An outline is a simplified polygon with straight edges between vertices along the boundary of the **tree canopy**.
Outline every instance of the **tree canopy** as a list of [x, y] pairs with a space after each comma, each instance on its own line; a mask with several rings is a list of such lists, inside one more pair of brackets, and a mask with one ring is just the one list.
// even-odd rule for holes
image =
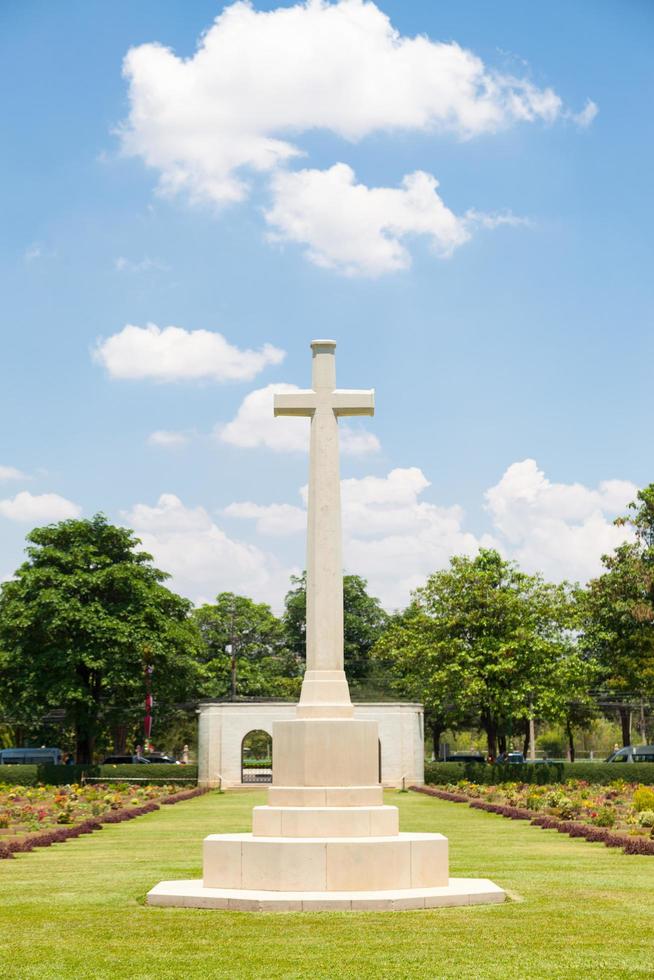
[[216, 598], [215, 603], [203, 605], [194, 611], [193, 618], [199, 630], [202, 642], [203, 680], [202, 689], [205, 696], [218, 698], [271, 697], [295, 697], [299, 692], [301, 677], [300, 662], [288, 648], [283, 624], [273, 613], [268, 605], [230, 592], [222, 592]]
[[[370, 652], [388, 623], [388, 616], [382, 608], [379, 599], [368, 595], [366, 580], [357, 575], [344, 575], [343, 580], [344, 610], [344, 656], [345, 670], [349, 681], [356, 683], [365, 679], [370, 671]], [[300, 576], [291, 577], [292, 588], [286, 594], [283, 620], [286, 638], [289, 648], [299, 657], [304, 659], [306, 651], [306, 571]]]
[[630, 702], [634, 695], [654, 697], [654, 483], [637, 493], [637, 500], [629, 505], [629, 514], [618, 519], [617, 523], [630, 527], [633, 532], [633, 540], [620, 546], [610, 555], [603, 556], [604, 573], [589, 583], [584, 603], [582, 645], [597, 661], [600, 682], [607, 692], [629, 695], [620, 709], [624, 745], [630, 742]]
[[[436, 736], [443, 730], [477, 722], [487, 733], [489, 755], [493, 756], [516, 723], [525, 722], [531, 714], [550, 715], [563, 710], [563, 701], [570, 696], [570, 680], [577, 675], [571, 668], [576, 656], [572, 635], [574, 601], [569, 586], [548, 584], [539, 575], [527, 575], [493, 550], [482, 549], [473, 559], [465, 556], [452, 557], [449, 568], [431, 575], [425, 586], [416, 590], [409, 608], [396, 618], [380, 640], [374, 654], [389, 663], [401, 692], [424, 702]], [[583, 663], [574, 668], [583, 677]]]
[[187, 697], [196, 685], [198, 636], [190, 616], [191, 604], [162, 585], [168, 576], [153, 566], [150, 554], [137, 550], [140, 543], [131, 530], [111, 525], [101, 513], [89, 520], [69, 520], [33, 530], [27, 537], [27, 560], [0, 590], [0, 681], [17, 717], [33, 718], [35, 713], [64, 707], [68, 721], [75, 728], [77, 760], [90, 763], [100, 726], [123, 720], [126, 710], [144, 704], [144, 668], [153, 667], [152, 686], [155, 699], [163, 702]]

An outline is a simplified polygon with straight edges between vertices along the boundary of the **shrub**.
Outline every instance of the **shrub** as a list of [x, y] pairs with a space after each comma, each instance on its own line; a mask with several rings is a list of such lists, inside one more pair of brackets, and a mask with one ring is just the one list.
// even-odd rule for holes
[[654, 810], [642, 810], [639, 814], [638, 822], [640, 826], [648, 828], [654, 828]]
[[497, 783], [519, 781], [532, 784], [563, 783], [569, 780], [581, 780], [593, 784], [607, 785], [616, 782], [616, 789], [624, 785], [624, 781], [632, 781], [654, 786], [654, 764], [640, 763], [559, 763], [510, 765], [430, 762], [425, 765], [425, 782], [434, 785], [450, 784], [465, 779], [481, 784], [492, 785]]
[[598, 827], [607, 828], [614, 827], [616, 820], [616, 815], [614, 809], [608, 806], [602, 806], [591, 819], [593, 824]]
[[145, 776], [151, 783], [174, 783], [182, 779], [185, 783], [196, 783], [198, 774], [197, 765], [178, 766], [171, 764], [151, 764], [146, 765], [135, 764], [102, 766], [84, 765], [0, 765], [0, 784], [35, 786], [41, 783], [54, 786], [65, 785], [82, 782], [84, 776], [96, 778], [100, 777], [123, 780], [127, 783], [134, 781], [142, 782]]
[[634, 808], [637, 812], [648, 811], [654, 811], [654, 790], [653, 790], [641, 785], [634, 793], [633, 798], [633, 804]]
[[634, 837], [626, 841], [623, 849], [626, 854], [639, 854], [654, 855], [654, 840], [648, 839], [641, 837]]

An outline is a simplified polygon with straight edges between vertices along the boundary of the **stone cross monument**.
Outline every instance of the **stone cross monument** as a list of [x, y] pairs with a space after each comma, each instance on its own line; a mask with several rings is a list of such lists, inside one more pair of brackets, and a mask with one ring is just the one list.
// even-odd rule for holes
[[336, 390], [335, 363], [335, 342], [331, 340], [312, 341], [313, 365], [311, 390], [275, 395], [273, 413], [277, 416], [307, 416], [311, 418], [307, 538], [306, 633], [306, 669], [297, 717], [351, 717], [353, 712], [344, 670], [343, 635], [343, 580], [341, 548], [341, 518], [338, 438], [338, 416], [374, 415], [374, 390]]
[[253, 807], [253, 833], [212, 835], [205, 838], [202, 881], [162, 881], [148, 893], [148, 904], [243, 910], [378, 909], [419, 908], [503, 901], [505, 892], [486, 879], [449, 879], [447, 838], [437, 833], [400, 833], [397, 807], [384, 804], [378, 772], [378, 722], [354, 718], [343, 662], [343, 608], [338, 441], [338, 416], [374, 414], [374, 392], [338, 390], [335, 385], [335, 343], [326, 339], [312, 342], [313, 389], [275, 396], [274, 414], [311, 417], [307, 552], [307, 668], [295, 719], [273, 724], [273, 781], [266, 805]]

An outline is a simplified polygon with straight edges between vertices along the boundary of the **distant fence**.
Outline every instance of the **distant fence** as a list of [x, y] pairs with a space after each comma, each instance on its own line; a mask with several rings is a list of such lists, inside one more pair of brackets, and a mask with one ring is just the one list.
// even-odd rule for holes
[[0, 765], [0, 783], [19, 785], [36, 785], [40, 783], [51, 785], [64, 785], [86, 781], [113, 781], [157, 784], [196, 783], [198, 774], [197, 765], [152, 764], [98, 765]]

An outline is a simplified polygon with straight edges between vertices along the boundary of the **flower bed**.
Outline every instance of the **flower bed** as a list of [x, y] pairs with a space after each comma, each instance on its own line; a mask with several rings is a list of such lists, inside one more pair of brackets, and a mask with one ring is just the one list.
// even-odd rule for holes
[[600, 841], [611, 847], [621, 847], [625, 853], [654, 855], [654, 788], [618, 780], [604, 786], [593, 785], [583, 780], [570, 780], [564, 784], [550, 785], [538, 785], [531, 783], [506, 783], [495, 785], [482, 785], [463, 780], [456, 783], [438, 789], [426, 786], [410, 788], [420, 792], [453, 802], [467, 803], [470, 807], [498, 814], [511, 819], [530, 820], [533, 825], [593, 841]]
[[101, 829], [103, 824], [119, 823], [159, 809], [160, 804], [172, 804], [192, 798], [208, 791], [200, 788], [175, 792], [174, 786], [144, 785], [138, 786], [120, 783], [112, 785], [107, 784], [58, 786], [21, 786], [0, 784], [0, 858], [11, 858], [15, 852], [29, 851], [36, 847], [45, 846]]

